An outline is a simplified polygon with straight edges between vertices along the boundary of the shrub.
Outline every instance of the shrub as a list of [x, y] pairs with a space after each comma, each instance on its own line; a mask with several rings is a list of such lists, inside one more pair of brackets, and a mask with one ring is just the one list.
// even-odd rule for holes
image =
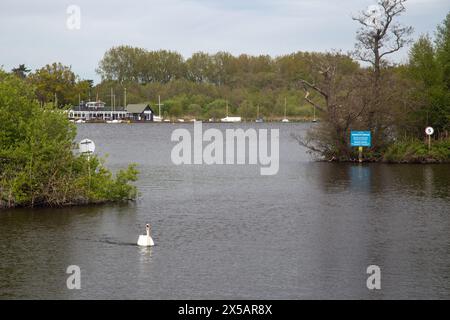
[[0, 71], [0, 208], [22, 206], [57, 206], [94, 203], [135, 199], [137, 194], [136, 187], [128, 183], [137, 180], [137, 170], [133, 164], [126, 170], [119, 171], [115, 177], [103, 165], [102, 160], [94, 156], [90, 158], [76, 155], [73, 142], [76, 135], [76, 127], [68, 121], [67, 116], [61, 111], [49, 106], [41, 106], [34, 98], [33, 89], [23, 80]]
[[428, 150], [428, 145], [423, 141], [415, 139], [408, 141], [400, 141], [396, 142], [389, 147], [388, 148], [384, 155], [384, 160], [388, 162], [409, 163], [422, 163], [445, 162], [450, 162], [450, 139], [445, 139], [433, 141], [431, 146], [431, 150]]

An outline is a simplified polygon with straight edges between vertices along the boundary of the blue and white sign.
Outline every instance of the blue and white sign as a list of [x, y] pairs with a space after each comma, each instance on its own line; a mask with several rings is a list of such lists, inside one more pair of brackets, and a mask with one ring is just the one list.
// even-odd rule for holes
[[371, 132], [369, 131], [351, 131], [351, 146], [354, 147], [371, 147]]

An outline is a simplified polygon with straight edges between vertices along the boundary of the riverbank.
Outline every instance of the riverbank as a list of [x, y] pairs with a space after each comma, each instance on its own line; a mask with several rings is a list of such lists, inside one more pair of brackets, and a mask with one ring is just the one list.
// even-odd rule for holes
[[[416, 139], [395, 142], [386, 148], [385, 151], [374, 153], [370, 151], [363, 151], [362, 162], [379, 163], [406, 164], [446, 164], [450, 163], [450, 138], [433, 141], [429, 150], [426, 142]], [[351, 155], [349, 159], [339, 159], [334, 157], [330, 159], [324, 159], [324, 161], [335, 162], [359, 162], [358, 153], [356, 149]]]
[[383, 156], [383, 161], [390, 163], [450, 163], [450, 138], [432, 141], [430, 151], [426, 142], [418, 140], [400, 141], [393, 143], [386, 151]]

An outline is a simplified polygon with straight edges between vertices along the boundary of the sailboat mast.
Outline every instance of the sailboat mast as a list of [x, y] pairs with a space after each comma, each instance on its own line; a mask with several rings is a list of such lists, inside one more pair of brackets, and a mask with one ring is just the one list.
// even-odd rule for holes
[[159, 112], [159, 116], [161, 119], [161, 105], [160, 94], [158, 97], [158, 102]]
[[114, 102], [115, 104], [114, 97], [114, 92], [112, 86], [110, 90], [111, 107], [110, 115], [111, 117], [111, 120], [115, 119], [114, 118]]

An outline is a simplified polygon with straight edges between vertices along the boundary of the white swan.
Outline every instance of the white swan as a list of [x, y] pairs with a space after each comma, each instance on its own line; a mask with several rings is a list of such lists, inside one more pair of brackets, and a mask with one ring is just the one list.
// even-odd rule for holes
[[140, 235], [138, 239], [137, 245], [140, 246], [154, 246], [154, 244], [153, 240], [150, 235], [150, 225], [148, 224], [146, 224], [146, 235]]

